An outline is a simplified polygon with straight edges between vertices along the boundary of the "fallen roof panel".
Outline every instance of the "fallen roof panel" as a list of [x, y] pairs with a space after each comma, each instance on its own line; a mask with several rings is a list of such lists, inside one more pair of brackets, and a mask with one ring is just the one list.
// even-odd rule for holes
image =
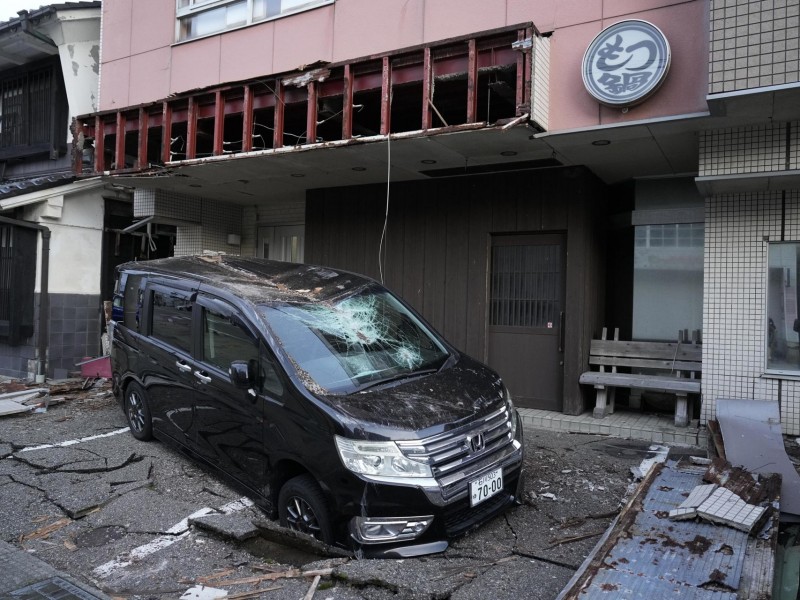
[[[752, 536], [733, 528], [700, 521], [675, 521], [668, 518], [669, 511], [678, 507], [698, 485], [703, 485], [703, 471], [671, 461], [652, 469], [622, 512], [561, 594], [558, 600], [608, 598], [647, 598], [651, 600], [680, 597], [720, 600], [736, 598], [740, 600], [769, 598], [771, 593], [771, 568], [777, 537], [777, 518], [774, 514], [763, 531], [768, 540]], [[773, 506], [777, 506], [777, 483], [765, 488], [773, 495], [767, 499]]]

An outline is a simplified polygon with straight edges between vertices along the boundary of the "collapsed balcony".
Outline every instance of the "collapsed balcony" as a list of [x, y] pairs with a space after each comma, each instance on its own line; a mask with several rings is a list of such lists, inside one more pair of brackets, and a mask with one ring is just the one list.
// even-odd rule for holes
[[528, 24], [335, 64], [316, 63], [300, 71], [190, 92], [149, 104], [80, 117], [74, 122], [73, 164], [76, 174], [140, 172], [186, 161], [196, 161], [247, 153], [320, 145], [357, 143], [390, 135], [426, 136], [525, 121], [542, 130], [545, 120], [530, 117], [538, 112], [532, 105], [532, 86], [536, 51], [547, 52], [532, 25]]

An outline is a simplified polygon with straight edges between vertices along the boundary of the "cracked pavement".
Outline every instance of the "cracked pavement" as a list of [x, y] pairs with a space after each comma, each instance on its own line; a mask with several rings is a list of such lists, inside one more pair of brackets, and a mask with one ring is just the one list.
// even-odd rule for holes
[[404, 560], [360, 560], [323, 554], [312, 545], [295, 543], [253, 506], [240, 502], [241, 494], [182, 455], [157, 442], [138, 442], [124, 429], [125, 419], [107, 385], [99, 385], [71, 395], [66, 403], [50, 407], [46, 413], [15, 415], [0, 419], [0, 538], [114, 597], [153, 600], [177, 598], [194, 585], [206, 585], [232, 594], [263, 591], [248, 597], [278, 600], [303, 598], [314, 583], [307, 571], [322, 573], [314, 599], [481, 599], [555, 598], [594, 546], [615, 515], [631, 484], [630, 469], [648, 456], [648, 444], [612, 438], [526, 429], [526, 473], [524, 502], [466, 536], [454, 541], [443, 554]]

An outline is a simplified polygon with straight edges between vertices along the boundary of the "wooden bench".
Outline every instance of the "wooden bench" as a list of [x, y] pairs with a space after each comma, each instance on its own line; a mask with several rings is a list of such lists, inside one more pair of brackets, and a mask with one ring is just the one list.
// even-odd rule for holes
[[[596, 390], [596, 405], [592, 416], [602, 418], [614, 412], [614, 391], [619, 387], [669, 392], [676, 394], [675, 426], [687, 426], [689, 421], [688, 410], [688, 394], [699, 394], [701, 390], [702, 345], [691, 342], [657, 342], [619, 341], [617, 329], [613, 340], [606, 339], [606, 331], [604, 327], [601, 339], [591, 341], [589, 364], [597, 366], [599, 370], [583, 372], [579, 380], [581, 384], [593, 385]], [[631, 370], [635, 372], [619, 372], [618, 369]]]

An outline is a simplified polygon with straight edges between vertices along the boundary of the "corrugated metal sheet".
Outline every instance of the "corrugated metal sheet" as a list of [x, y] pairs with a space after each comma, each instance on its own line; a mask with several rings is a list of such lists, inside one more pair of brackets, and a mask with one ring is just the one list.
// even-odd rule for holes
[[[754, 563], [752, 551], [756, 544], [763, 558], [763, 547], [770, 543], [752, 538], [743, 532], [732, 528], [699, 521], [675, 521], [668, 518], [669, 511], [679, 506], [696, 486], [703, 484], [702, 473], [696, 468], [682, 469], [673, 461], [651, 473], [587, 562], [558, 598], [646, 598], [650, 600], [665, 598], [720, 599], [718, 600], [770, 597], [749, 595], [763, 593], [765, 589], [754, 589], [752, 583], [760, 579], [749, 571]], [[746, 588], [748, 596], [740, 594]]]

